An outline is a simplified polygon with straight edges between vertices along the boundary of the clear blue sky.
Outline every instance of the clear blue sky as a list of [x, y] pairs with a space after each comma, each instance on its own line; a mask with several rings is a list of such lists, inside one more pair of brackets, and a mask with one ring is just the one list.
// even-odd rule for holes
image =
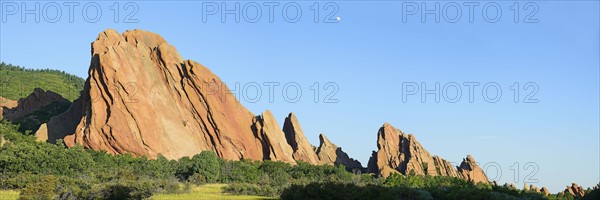
[[[22, 3], [2, 0], [0, 60], [32, 68], [50, 68], [63, 70], [85, 78], [90, 60], [90, 44], [103, 29], [113, 28], [121, 32], [137, 28], [159, 33], [185, 58], [203, 63], [231, 86], [238, 81], [241, 87], [248, 83], [280, 82], [275, 89], [274, 102], [269, 102], [266, 85], [262, 87], [262, 98], [254, 103], [242, 99], [242, 103], [256, 114], [271, 109], [281, 124], [288, 112], [296, 112], [308, 138], [314, 145], [318, 145], [318, 133], [325, 133], [329, 139], [366, 165], [372, 150], [376, 149], [377, 130], [386, 121], [405, 132], [413, 133], [430, 152], [457, 163], [468, 154], [472, 154], [482, 166], [488, 163], [488, 176], [495, 177], [494, 166], [501, 170], [498, 182], [514, 182], [521, 188], [527, 175], [538, 169], [532, 178], [540, 181], [534, 185], [549, 187], [552, 192], [557, 192], [574, 181], [588, 188], [600, 181], [599, 151], [599, 1], [564, 1], [536, 2], [530, 5], [519, 0], [519, 23], [514, 23], [514, 1], [498, 1], [502, 14], [496, 23], [486, 22], [495, 17], [494, 7], [489, 7], [486, 19], [482, 14], [485, 1], [474, 7], [473, 23], [469, 22], [469, 8], [460, 1], [461, 17], [456, 23], [449, 23], [456, 15], [456, 6], [440, 0], [440, 22], [436, 24], [434, 15], [427, 15], [424, 24], [419, 14], [403, 16], [416, 6], [422, 11], [421, 1], [411, 5], [392, 1], [342, 1], [323, 9], [325, 2], [320, 2], [320, 23], [314, 23], [312, 6], [315, 1], [297, 1], [303, 12], [297, 23], [287, 23], [281, 13], [284, 2], [274, 8], [273, 23], [269, 22], [269, 8], [258, 2], [263, 14], [256, 24], [245, 21], [254, 17], [257, 9], [244, 0], [240, 2], [240, 9], [246, 7], [247, 13], [236, 23], [233, 15], [226, 15], [225, 23], [221, 22], [220, 15], [208, 15], [203, 23], [203, 14], [209, 14], [199, 1], [139, 1], [124, 10], [125, 3], [121, 2], [118, 23], [114, 22], [113, 1], [98, 1], [103, 14], [96, 23], [86, 22], [95, 18], [94, 7], [88, 7], [87, 19], [81, 14], [86, 2], [74, 7], [73, 23], [69, 22], [69, 8], [61, 2], [52, 5], [40, 0], [40, 22], [36, 23], [33, 14], [26, 15], [25, 22], [21, 22]], [[424, 104], [418, 95], [410, 95], [403, 101], [403, 83], [424, 83], [431, 90], [438, 81], [441, 87], [453, 81], [461, 86], [462, 96], [456, 104], [443, 99], [437, 104], [433, 95], [427, 95]], [[285, 102], [282, 93], [283, 85], [295, 81], [302, 89], [302, 96], [297, 103]], [[482, 87], [488, 83], [496, 83], [502, 88], [502, 95], [497, 103], [489, 103], [482, 96]], [[333, 97], [339, 103], [323, 103], [323, 99], [335, 88], [322, 88], [328, 82], [335, 82], [340, 90]], [[467, 82], [477, 82], [473, 102], [469, 102]], [[314, 91], [310, 89], [314, 82], [320, 83], [319, 103], [313, 103]], [[139, 9], [133, 18], [138, 23], [122, 23], [134, 7]], [[522, 103], [534, 89], [539, 89], [532, 98], [539, 103]], [[335, 7], [338, 11], [332, 15], [333, 24], [321, 22]], [[519, 102], [514, 103], [514, 82], [519, 83]], [[455, 87], [449, 87], [447, 97], [451, 99], [456, 93]], [[295, 17], [294, 7], [288, 7], [289, 20]], [[492, 86], [487, 97], [494, 99], [495, 91]], [[56, 5], [61, 6], [60, 19], [56, 17]], [[537, 23], [524, 23], [525, 18], [537, 19]], [[427, 9], [433, 9], [435, 2], [427, 1]], [[530, 162], [535, 163], [538, 167], [523, 168]], [[34, 2], [26, 2], [27, 9], [33, 9]], [[249, 88], [249, 97], [253, 98], [255, 90]], [[524, 85], [530, 82], [536, 83], [524, 90]], [[227, 5], [230, 10], [235, 2], [228, 1]], [[21, 10], [13, 12], [12, 5], [16, 5]], [[296, 92], [291, 88], [290, 92], [292, 100]], [[221, 1], [216, 5], [222, 10]], [[536, 9], [535, 15], [528, 17]]]

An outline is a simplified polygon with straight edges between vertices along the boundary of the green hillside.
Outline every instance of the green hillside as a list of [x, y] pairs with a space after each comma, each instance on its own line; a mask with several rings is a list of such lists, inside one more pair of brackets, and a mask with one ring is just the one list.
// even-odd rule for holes
[[20, 98], [24, 98], [32, 92], [34, 88], [38, 87], [46, 90], [50, 90], [59, 94], [65, 98], [71, 101], [79, 97], [79, 91], [83, 90], [84, 79], [81, 78], [63, 71], [47, 69], [27, 69], [23, 67], [1, 62], [0, 65], [0, 96], [10, 99], [17, 100]]

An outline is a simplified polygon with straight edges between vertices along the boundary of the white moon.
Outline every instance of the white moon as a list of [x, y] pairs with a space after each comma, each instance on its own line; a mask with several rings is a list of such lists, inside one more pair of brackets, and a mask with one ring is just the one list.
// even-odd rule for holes
[[341, 19], [338, 15], [338, 17], [336, 17], [337, 21], [341, 21]]

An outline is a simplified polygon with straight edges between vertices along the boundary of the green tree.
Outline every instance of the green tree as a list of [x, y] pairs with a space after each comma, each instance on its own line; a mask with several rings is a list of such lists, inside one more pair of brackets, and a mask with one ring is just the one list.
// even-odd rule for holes
[[191, 160], [192, 160], [192, 174], [196, 173], [204, 176], [207, 182], [212, 183], [219, 181], [221, 174], [221, 164], [220, 159], [214, 152], [210, 151], [204, 151], [199, 154], [193, 156]]

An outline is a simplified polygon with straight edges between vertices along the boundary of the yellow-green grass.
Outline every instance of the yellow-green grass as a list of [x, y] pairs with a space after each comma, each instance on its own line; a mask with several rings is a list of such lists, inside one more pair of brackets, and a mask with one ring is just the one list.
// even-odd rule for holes
[[14, 200], [18, 199], [19, 193], [18, 191], [12, 190], [0, 190], [0, 200]]
[[[257, 196], [250, 196], [232, 195], [224, 193], [222, 188], [227, 184], [209, 184], [197, 187], [193, 187], [189, 193], [175, 194], [159, 194], [155, 195], [150, 199], [155, 200], [274, 200], [277, 198], [272, 198]], [[15, 190], [0, 190], [0, 200], [16, 200], [19, 196], [19, 192]]]
[[155, 195], [150, 199], [155, 200], [214, 200], [212, 199], [221, 200], [272, 200], [277, 198], [272, 198], [257, 196], [247, 196], [231, 195], [223, 192], [223, 188], [227, 184], [209, 184], [205, 185], [196, 187], [192, 187], [190, 193], [174, 194], [159, 194]]

